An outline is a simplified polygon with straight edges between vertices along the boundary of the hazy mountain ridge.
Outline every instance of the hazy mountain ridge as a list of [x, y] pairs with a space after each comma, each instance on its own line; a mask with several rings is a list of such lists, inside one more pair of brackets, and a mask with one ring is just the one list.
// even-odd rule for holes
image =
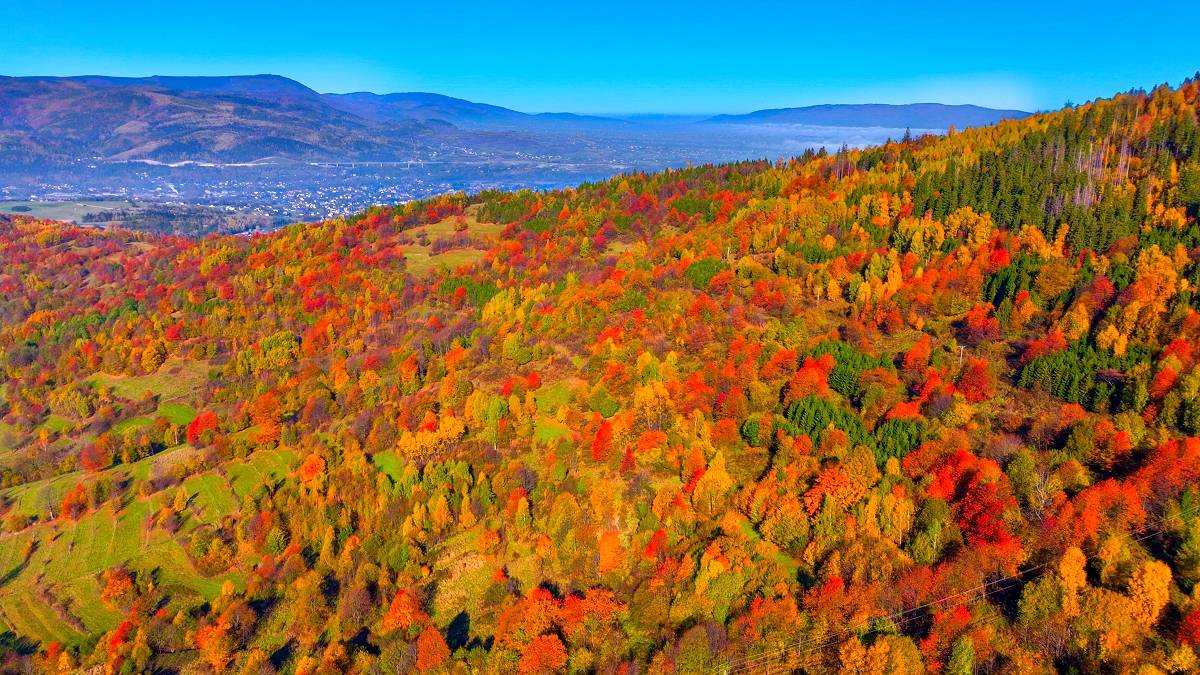
[[989, 125], [1005, 119], [1022, 119], [1031, 113], [1009, 109], [994, 109], [973, 105], [949, 105], [937, 103], [914, 103], [901, 105], [885, 104], [826, 104], [802, 107], [766, 109], [740, 115], [720, 115], [707, 119], [711, 123], [741, 123], [804, 124], [822, 126], [878, 127], [934, 129], [959, 128]]
[[[276, 75], [200, 77], [166, 76], [131, 78], [97, 76], [0, 78], [0, 159], [18, 165], [60, 162], [75, 159], [234, 162], [250, 162], [271, 158], [310, 161], [397, 161], [476, 156], [480, 152], [514, 156], [534, 152], [568, 154], [595, 132], [642, 132], [651, 124], [693, 125], [690, 120], [653, 121], [562, 113], [531, 114], [493, 105], [424, 92], [321, 94], [296, 81]], [[911, 105], [819, 106], [713, 117], [709, 122], [766, 123], [802, 123], [815, 125], [938, 128], [972, 126], [1026, 114], [1019, 111], [998, 111], [972, 106]]]
[[327, 106], [319, 97], [273, 87], [250, 87], [258, 78], [240, 79], [238, 87], [222, 86], [191, 90], [171, 88], [172, 80], [123, 82], [105, 78], [52, 79], [48, 78], [5, 78], [0, 81], [0, 108], [6, 111], [0, 119], [0, 156], [22, 163], [84, 157], [112, 160], [147, 159], [166, 161], [193, 160], [239, 162], [279, 156], [301, 159], [368, 156], [391, 157], [415, 150], [422, 141], [438, 141], [449, 127], [416, 121], [384, 124], [372, 122]]

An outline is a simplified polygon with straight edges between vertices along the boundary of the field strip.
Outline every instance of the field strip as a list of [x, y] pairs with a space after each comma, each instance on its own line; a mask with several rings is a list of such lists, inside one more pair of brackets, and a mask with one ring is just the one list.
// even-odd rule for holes
[[[138, 548], [139, 551], [144, 554], [151, 545], [151, 541], [153, 534], [154, 528], [152, 527], [144, 527], [140, 528], [140, 544]], [[150, 516], [157, 511], [152, 504], [149, 504], [150, 512], [146, 515]]]
[[[83, 556], [82, 561], [85, 566], [80, 569], [88, 569], [87, 561], [91, 560], [94, 554], [99, 530], [100, 518], [92, 516], [89, 531], [89, 535], [86, 548], [79, 547], [81, 556]], [[78, 525], [75, 530], [81, 529]]]
[[[19, 630], [17, 626], [13, 624], [6, 614], [3, 609], [3, 603], [0, 603], [0, 626], [3, 626], [7, 630], [19, 633]], [[0, 593], [0, 598], [5, 597], [5, 594]]]
[[17, 597], [14, 593], [5, 593], [2, 597], [6, 596], [14, 599], [12, 602], [0, 603], [0, 609], [5, 615], [6, 623], [12, 626], [15, 632], [36, 638], [39, 637], [45, 637], [47, 635], [39, 631], [30, 630], [34, 628], [31, 613], [26, 611], [19, 614], [12, 614], [18, 611], [17, 606], [21, 599]]
[[265, 470], [259, 466], [256, 461], [250, 461], [248, 464], [258, 476], [260, 480], [260, 484], [268, 483], [272, 480], [273, 476], [269, 469]]
[[111, 561], [113, 560], [118, 538], [118, 534], [120, 531], [120, 520], [118, 515], [114, 513], [113, 520], [113, 528], [105, 552], [104, 561]]
[[[54, 606], [36, 597], [33, 600], [33, 606], [45, 610], [33, 612], [35, 617], [52, 635], [61, 636], [65, 633], [69, 636], [76, 636], [81, 635], [81, 631], [77, 630], [70, 622], [61, 618]], [[77, 615], [67, 611], [65, 613], [77, 622], [82, 623]], [[54, 599], [59, 600], [51, 591], [51, 589], [46, 589], [46, 594]]]
[[2, 603], [5, 608], [14, 612], [21, 612], [16, 616], [20, 619], [14, 619], [12, 614], [8, 614], [7, 622], [14, 626], [18, 633], [34, 637], [41, 637], [68, 643], [74, 635], [78, 637], [79, 633], [69, 626], [56, 621], [54, 625], [48, 624], [43, 610], [53, 612], [54, 610], [37, 598], [29, 590], [25, 590], [18, 595], [14, 594], [4, 594], [15, 598], [24, 605], [24, 612], [17, 607], [18, 602]]
[[22, 536], [20, 542], [16, 541], [17, 537], [15, 537], [13, 542], [0, 547], [0, 577], [4, 574], [21, 563], [21, 552], [23, 551], [26, 539]]
[[[55, 580], [60, 584], [67, 584], [77, 582], [83, 580], [95, 580], [98, 571], [79, 573], [69, 577], [60, 577]], [[167, 540], [154, 545], [145, 551], [146, 556], [139, 556], [136, 560], [140, 561], [145, 557], [161, 548], [166, 549], [177, 542], [171, 540]], [[0, 597], [4, 596], [6, 592], [0, 590]], [[158, 565], [153, 565], [149, 567], [155, 567]]]

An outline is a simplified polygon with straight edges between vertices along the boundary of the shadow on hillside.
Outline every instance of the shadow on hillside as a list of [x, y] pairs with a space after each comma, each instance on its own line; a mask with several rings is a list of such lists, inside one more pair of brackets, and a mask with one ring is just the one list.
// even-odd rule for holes
[[37, 552], [39, 542], [35, 540], [30, 547], [23, 559], [16, 565], [2, 576], [0, 576], [0, 589], [13, 581], [21, 575], [28, 566], [33, 556]]
[[271, 665], [277, 670], [283, 667], [291, 657], [294, 650], [294, 640], [290, 640], [273, 653], [270, 658]]
[[470, 616], [464, 611], [457, 614], [446, 628], [446, 640], [448, 648], [453, 652], [460, 648], [467, 646], [470, 639]]
[[28, 638], [18, 635], [10, 630], [0, 631], [0, 653], [10, 652], [22, 655], [28, 655], [36, 652], [38, 644]]

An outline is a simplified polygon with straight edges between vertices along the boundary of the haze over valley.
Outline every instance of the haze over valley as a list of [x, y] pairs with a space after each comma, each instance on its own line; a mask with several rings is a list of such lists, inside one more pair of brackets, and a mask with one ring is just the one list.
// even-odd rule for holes
[[26, 201], [56, 202], [99, 198], [165, 205], [218, 207], [256, 214], [214, 229], [267, 226], [350, 213], [374, 204], [399, 202], [454, 191], [549, 189], [599, 180], [616, 173], [763, 158], [774, 160], [821, 148], [860, 147], [911, 134], [933, 133], [1025, 116], [1023, 111], [942, 105], [830, 105], [715, 116], [645, 115], [623, 117], [552, 113], [532, 114], [430, 93], [321, 94], [293, 80], [272, 75], [228, 77], [0, 77], [0, 202], [0, 211], [29, 207]]

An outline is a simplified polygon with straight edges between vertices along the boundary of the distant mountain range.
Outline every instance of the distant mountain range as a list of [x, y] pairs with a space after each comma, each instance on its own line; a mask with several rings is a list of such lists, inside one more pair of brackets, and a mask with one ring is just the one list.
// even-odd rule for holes
[[324, 94], [323, 99], [332, 107], [370, 120], [381, 121], [441, 120], [464, 128], [489, 129], [521, 129], [558, 128], [565, 125], [615, 127], [628, 126], [631, 122], [615, 118], [564, 113], [549, 113], [529, 114], [498, 106], [474, 102], [434, 93], [414, 92], [383, 94], [359, 92], [347, 94]]
[[774, 124], [804, 124], [818, 126], [877, 127], [927, 129], [946, 129], [952, 126], [959, 128], [989, 125], [1005, 119], [1021, 119], [1032, 114], [1018, 110], [991, 109], [974, 105], [948, 105], [936, 103], [916, 103], [903, 105], [881, 104], [828, 104], [802, 107], [761, 110], [741, 115], [720, 115], [706, 120], [713, 123]]
[[938, 129], [973, 126], [1028, 115], [1020, 111], [934, 104], [892, 105], [834, 105], [760, 111], [744, 115], [723, 115], [698, 122], [691, 118], [644, 116], [624, 119], [563, 113], [532, 114], [432, 93], [375, 93], [321, 94], [291, 79], [275, 75], [125, 78], [97, 76], [0, 78], [0, 162], [22, 165], [76, 160], [241, 163], [269, 160], [326, 161], [392, 161], [467, 158], [481, 154], [553, 153], [592, 134], [640, 131], [647, 127], [712, 123], [777, 124]]
[[415, 119], [376, 121], [334, 107], [321, 95], [294, 81], [274, 76], [245, 77], [59, 78], [0, 78], [0, 157], [12, 162], [29, 163], [86, 157], [110, 160], [249, 162], [273, 157], [303, 160], [360, 159], [401, 159], [434, 153], [450, 143], [483, 144], [486, 139], [463, 139], [457, 127], [439, 120]]

